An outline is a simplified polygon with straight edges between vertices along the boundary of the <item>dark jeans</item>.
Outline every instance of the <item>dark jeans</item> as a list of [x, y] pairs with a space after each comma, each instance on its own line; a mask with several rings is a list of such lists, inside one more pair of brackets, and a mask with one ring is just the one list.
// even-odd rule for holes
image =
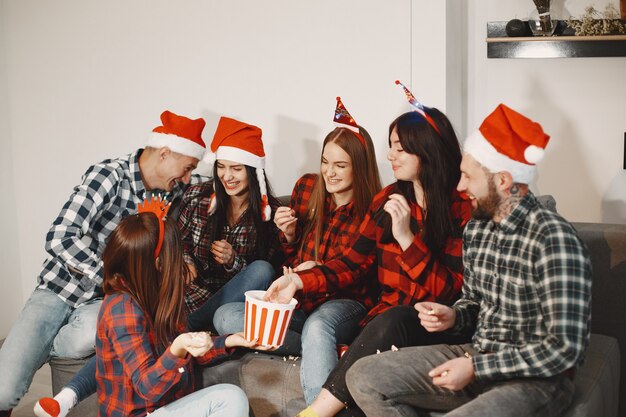
[[563, 375], [546, 378], [523, 378], [500, 381], [472, 382], [459, 392], [435, 386], [428, 374], [430, 370], [451, 359], [462, 357], [467, 352], [473, 356], [480, 355], [470, 344], [460, 345], [440, 345], [411, 347], [395, 352], [387, 352], [380, 355], [364, 358], [356, 363], [347, 374], [347, 383], [356, 402], [369, 417], [418, 417], [420, 410], [450, 411], [446, 417], [550, 417], [562, 415], [572, 401], [574, 392], [574, 383], [570, 377]]
[[234, 302], [244, 302], [245, 298], [244, 295], [246, 291], [253, 290], [266, 290], [274, 279], [276, 274], [273, 267], [268, 261], [258, 260], [251, 263], [233, 277], [201, 306], [198, 309], [188, 316], [188, 327], [190, 331], [203, 331], [207, 330], [216, 333], [213, 322], [216, 310], [223, 305]]
[[461, 344], [469, 341], [469, 336], [461, 336], [444, 333], [429, 333], [421, 326], [417, 311], [411, 306], [398, 306], [385, 311], [370, 321], [352, 343], [328, 378], [323, 387], [349, 407], [336, 415], [343, 417], [363, 415], [354, 403], [346, 384], [346, 373], [355, 362], [363, 357], [376, 354], [378, 349], [381, 353], [390, 350], [393, 345], [398, 348], [439, 344]]

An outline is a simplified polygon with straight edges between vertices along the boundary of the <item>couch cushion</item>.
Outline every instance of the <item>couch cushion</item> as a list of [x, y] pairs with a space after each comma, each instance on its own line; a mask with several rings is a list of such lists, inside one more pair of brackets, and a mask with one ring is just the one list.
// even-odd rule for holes
[[231, 360], [206, 368], [203, 373], [203, 381], [205, 386], [221, 383], [230, 383], [240, 386], [247, 394], [252, 411], [250, 415], [256, 417], [293, 417], [306, 406], [304, 400], [299, 377], [300, 360], [281, 356], [254, 352], [248, 352], [239, 359]]

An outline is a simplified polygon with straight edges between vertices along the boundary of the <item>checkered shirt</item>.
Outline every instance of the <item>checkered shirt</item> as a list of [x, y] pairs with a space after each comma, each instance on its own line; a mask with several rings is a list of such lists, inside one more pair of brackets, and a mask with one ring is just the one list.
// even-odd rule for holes
[[[215, 226], [215, 218], [208, 215], [209, 199], [213, 191], [212, 181], [191, 186], [183, 196], [178, 223], [183, 243], [185, 262], [195, 264], [198, 274], [196, 280], [186, 286], [185, 293], [185, 302], [189, 312], [193, 312], [204, 303], [227, 282], [254, 260], [261, 259], [255, 251], [257, 232], [251, 213], [247, 209], [233, 226], [225, 225], [221, 233], [215, 234], [216, 239], [223, 239], [231, 244], [236, 254], [234, 262], [231, 268], [216, 263], [210, 250], [211, 244], [209, 240]], [[280, 245], [278, 238], [278, 231], [273, 221], [263, 223], [269, 228], [271, 241], [268, 254], [266, 259], [274, 264], [278, 262], [274, 258]], [[274, 213], [277, 207], [272, 207]]]
[[501, 223], [471, 220], [465, 230], [463, 251], [465, 274], [462, 298], [454, 305], [458, 317], [453, 331], [470, 330], [475, 328], [473, 342], [477, 350], [488, 353], [472, 358], [477, 379], [500, 380], [521, 377], [549, 377], [578, 366], [582, 363], [590, 334], [591, 290], [591, 266], [586, 247], [570, 224], [557, 214], [541, 207], [530, 192]]
[[[48, 254], [38, 279], [38, 288], [48, 289], [54, 292], [70, 306], [75, 307], [92, 299], [102, 297], [102, 270], [101, 255], [108, 237], [122, 219], [130, 214], [136, 214], [138, 204], [152, 192], [147, 192], [142, 182], [138, 161], [141, 149], [129, 155], [116, 159], [109, 159], [90, 167], [83, 176], [81, 184], [76, 187], [47, 234], [45, 248]], [[170, 194], [156, 190], [151, 193], [165, 195], [170, 201], [182, 195], [185, 184], [178, 183]], [[192, 175], [192, 182], [198, 182], [203, 178]]]
[[[340, 255], [343, 251], [349, 247], [350, 243], [358, 234], [358, 229], [362, 219], [357, 216], [352, 202], [348, 204], [336, 207], [331, 197], [327, 197], [325, 204], [326, 211], [324, 217], [317, 259], [315, 257], [315, 235], [313, 231], [303, 238], [302, 234], [308, 214], [308, 206], [313, 188], [318, 178], [318, 174], [305, 174], [297, 182], [293, 190], [290, 205], [295, 212], [295, 216], [298, 220], [296, 231], [296, 240], [291, 243], [287, 243], [282, 232], [280, 232], [283, 251], [287, 256], [286, 265], [295, 266], [309, 260], [325, 263]], [[309, 313], [316, 307], [329, 299], [342, 298], [354, 299], [366, 303], [365, 299], [368, 295], [364, 288], [355, 286], [348, 288], [340, 293], [330, 292], [319, 294], [307, 294], [298, 298], [300, 303], [298, 307]]]
[[207, 364], [228, 355], [225, 345], [225, 336], [213, 338], [214, 347], [201, 357], [197, 358], [188, 355], [184, 358], [179, 358], [171, 353], [169, 346], [160, 356], [155, 342], [156, 334], [150, 320], [145, 315], [142, 309], [127, 293], [115, 293], [105, 297], [98, 316], [96, 339], [96, 369], [97, 391], [100, 416], [122, 416], [126, 417], [143, 416], [184, 396], [193, 392], [200, 382], [195, 380], [194, 366]]
[[[403, 252], [397, 242], [381, 243], [383, 230], [380, 213], [390, 194], [397, 193], [395, 183], [383, 189], [375, 196], [369, 210], [359, 228], [359, 235], [343, 253], [340, 257], [315, 268], [298, 273], [303, 282], [303, 293], [344, 293], [348, 291], [355, 292], [359, 289], [366, 289], [371, 296], [380, 288], [380, 295], [375, 304], [361, 324], [365, 324], [376, 315], [394, 306], [401, 305], [412, 305], [420, 301], [436, 301], [450, 305], [459, 298], [462, 286], [463, 272], [461, 255], [463, 227], [469, 218], [471, 209], [470, 204], [456, 193], [451, 208], [451, 214], [457, 226], [457, 232], [449, 237], [441, 256], [434, 256], [422, 240], [421, 235], [417, 233], [411, 245]], [[423, 219], [421, 210], [417, 204], [411, 204], [411, 221], [420, 231], [423, 227]], [[368, 280], [372, 272], [377, 279]], [[369, 302], [365, 305], [370, 308], [373, 304]]]

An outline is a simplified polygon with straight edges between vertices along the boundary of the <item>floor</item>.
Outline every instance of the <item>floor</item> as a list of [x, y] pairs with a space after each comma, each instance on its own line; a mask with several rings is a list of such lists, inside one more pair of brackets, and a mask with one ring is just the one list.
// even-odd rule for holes
[[[12, 417], [34, 417], [33, 408], [36, 402], [39, 398], [52, 395], [51, 372], [49, 365], [46, 364], [38, 370], [33, 379], [33, 381], [28, 392], [23, 398], [17, 408], [13, 409]], [[3, 338], [0, 342], [0, 348], [4, 340]]]
[[49, 365], [45, 364], [35, 375], [33, 381], [27, 394], [23, 398], [17, 408], [13, 409], [12, 417], [34, 417], [33, 408], [37, 400], [42, 397], [51, 396], [52, 392], [51, 383], [51, 371]]

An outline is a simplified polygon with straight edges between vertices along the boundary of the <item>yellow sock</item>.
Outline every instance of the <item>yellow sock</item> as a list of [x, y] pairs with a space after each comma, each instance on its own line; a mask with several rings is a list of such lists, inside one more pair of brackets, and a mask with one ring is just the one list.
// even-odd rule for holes
[[319, 417], [318, 413], [313, 410], [309, 405], [307, 408], [298, 413], [296, 417]]

